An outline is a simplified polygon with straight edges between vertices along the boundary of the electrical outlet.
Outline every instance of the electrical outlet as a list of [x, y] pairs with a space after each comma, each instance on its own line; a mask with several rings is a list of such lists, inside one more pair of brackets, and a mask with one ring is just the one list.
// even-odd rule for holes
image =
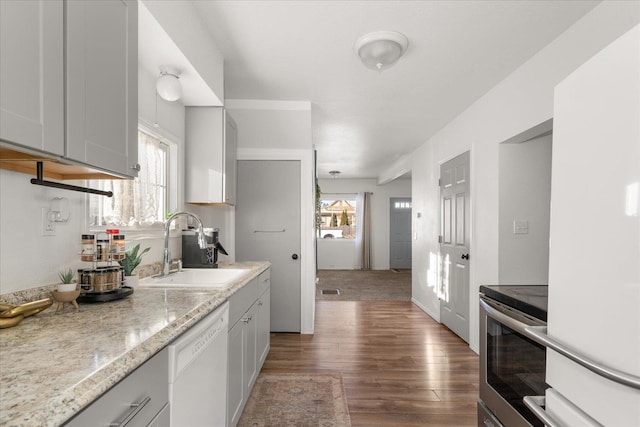
[[55, 232], [54, 223], [48, 220], [49, 208], [41, 208], [41, 232], [42, 236], [54, 236]]

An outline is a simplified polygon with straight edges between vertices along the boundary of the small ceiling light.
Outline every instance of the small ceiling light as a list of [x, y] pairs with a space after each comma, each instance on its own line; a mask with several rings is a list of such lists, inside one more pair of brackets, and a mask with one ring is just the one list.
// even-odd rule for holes
[[156, 85], [156, 89], [159, 96], [167, 101], [173, 102], [181, 98], [182, 94], [182, 88], [179, 79], [179, 71], [176, 69], [166, 65], [164, 66], [160, 66], [160, 75], [157, 80]]
[[380, 71], [393, 65], [404, 53], [408, 47], [409, 41], [402, 33], [391, 31], [379, 31], [366, 34], [358, 39], [353, 48], [363, 63], [366, 67]]
[[335, 177], [341, 173], [342, 172], [335, 170], [331, 170], [333, 171], [329, 171], [329, 175], [330, 174], [332, 178], [337, 178]]

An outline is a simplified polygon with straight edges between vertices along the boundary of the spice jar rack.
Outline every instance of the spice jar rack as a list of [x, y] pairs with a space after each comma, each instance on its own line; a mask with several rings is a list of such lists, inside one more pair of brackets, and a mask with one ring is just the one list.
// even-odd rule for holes
[[78, 274], [81, 292], [77, 302], [100, 302], [123, 298], [133, 293], [133, 289], [123, 286], [124, 280], [124, 270], [117, 262], [125, 258], [125, 236], [116, 229], [107, 229], [106, 231], [93, 234], [82, 234], [82, 248], [80, 256], [82, 261], [92, 263], [92, 268], [79, 269]]

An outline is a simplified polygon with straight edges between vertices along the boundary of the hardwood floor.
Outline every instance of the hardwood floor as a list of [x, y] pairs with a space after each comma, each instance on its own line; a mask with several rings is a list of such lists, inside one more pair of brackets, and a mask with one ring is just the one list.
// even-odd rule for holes
[[353, 426], [476, 426], [476, 403], [478, 396], [478, 357], [463, 340], [433, 320], [410, 302], [400, 301], [317, 301], [315, 335], [271, 333], [271, 349], [263, 368], [264, 372], [340, 372], [343, 377], [351, 419]]

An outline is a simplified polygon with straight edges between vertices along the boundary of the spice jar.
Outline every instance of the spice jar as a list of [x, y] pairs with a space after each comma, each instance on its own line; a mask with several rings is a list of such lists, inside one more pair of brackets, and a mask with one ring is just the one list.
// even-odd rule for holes
[[96, 256], [97, 260], [102, 261], [108, 261], [109, 259], [109, 239], [99, 239], [97, 240], [96, 249]]
[[110, 284], [109, 289], [116, 289], [122, 286], [121, 285], [119, 278], [120, 278], [120, 268], [118, 267], [114, 267], [109, 269], [108, 270], [108, 283]]
[[81, 244], [81, 261], [93, 261], [95, 253], [94, 250], [95, 235], [91, 234], [83, 234]]
[[111, 249], [112, 259], [116, 260], [120, 260], [125, 258], [125, 236], [121, 234], [117, 234], [112, 236], [112, 242]]

